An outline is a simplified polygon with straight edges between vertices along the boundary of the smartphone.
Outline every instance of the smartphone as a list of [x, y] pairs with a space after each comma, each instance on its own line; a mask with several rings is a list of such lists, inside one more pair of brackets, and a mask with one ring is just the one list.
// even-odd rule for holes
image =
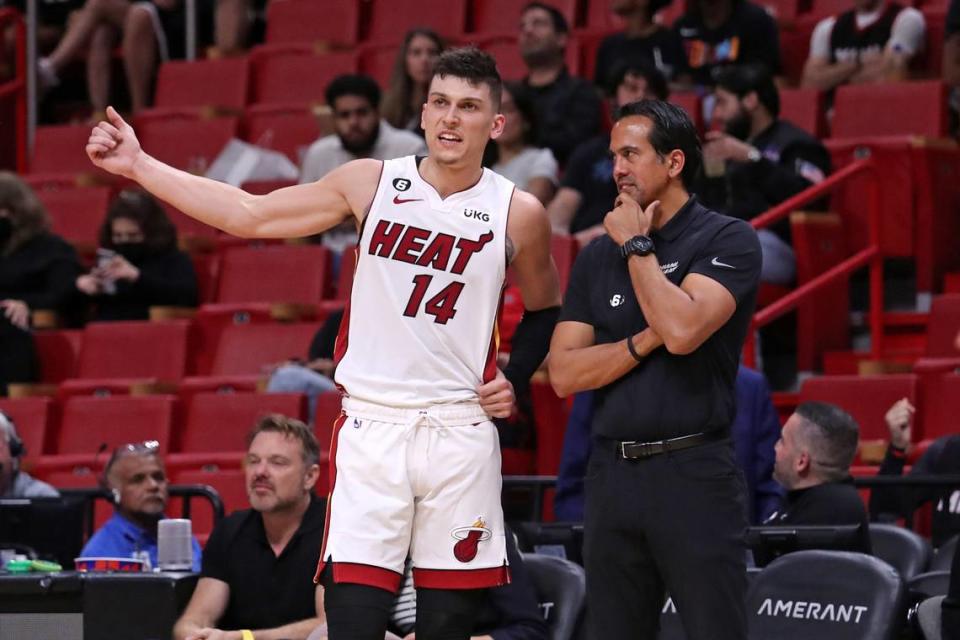
[[[118, 255], [115, 251], [104, 248], [99, 248], [96, 250], [97, 264], [97, 269], [103, 269]], [[101, 282], [101, 288], [104, 294], [111, 295], [116, 295], [116, 287], [115, 283], [112, 279], [100, 278]]]

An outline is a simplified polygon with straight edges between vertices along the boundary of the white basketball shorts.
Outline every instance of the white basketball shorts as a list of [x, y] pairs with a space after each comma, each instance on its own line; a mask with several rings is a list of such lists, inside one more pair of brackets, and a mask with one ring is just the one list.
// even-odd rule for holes
[[493, 587], [509, 583], [501, 502], [501, 458], [496, 428], [478, 405], [447, 405], [416, 409], [400, 409], [343, 398], [343, 410], [334, 427], [330, 456], [330, 488], [326, 527], [316, 579], [330, 562], [334, 581], [364, 584], [397, 592], [407, 557], [411, 557], [416, 587], [458, 589]]

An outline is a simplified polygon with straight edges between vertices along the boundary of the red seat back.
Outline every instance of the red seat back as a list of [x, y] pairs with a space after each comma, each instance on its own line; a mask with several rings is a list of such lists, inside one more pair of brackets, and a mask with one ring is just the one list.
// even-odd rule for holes
[[960, 375], [953, 373], [935, 375], [926, 375], [922, 377], [922, 393], [923, 401], [922, 424], [915, 420], [914, 425], [920, 424], [920, 433], [914, 436], [914, 441], [922, 439], [931, 440], [946, 435], [956, 434], [958, 430], [957, 425], [960, 414]]
[[34, 333], [34, 341], [41, 367], [41, 382], [48, 384], [58, 383], [75, 376], [83, 339], [83, 331], [77, 330], [64, 330], [60, 331], [38, 331]]
[[97, 246], [99, 230], [104, 221], [111, 198], [111, 190], [107, 187], [70, 187], [72, 188], [38, 189], [36, 194], [49, 213], [52, 224], [52, 231], [72, 243], [86, 246], [92, 248]]
[[936, 297], [932, 302], [928, 327], [926, 355], [930, 357], [959, 357], [960, 353], [956, 346], [956, 339], [960, 330], [960, 294], [948, 294]]
[[280, 394], [236, 393], [232, 394], [200, 393], [193, 396], [187, 409], [187, 417], [184, 428], [179, 436], [178, 451], [186, 452], [246, 451], [246, 437], [258, 419], [267, 414], [279, 413], [302, 421], [306, 419], [305, 397], [300, 394]]
[[264, 45], [255, 49], [251, 56], [253, 77], [252, 82], [252, 103], [281, 103], [324, 104], [327, 85], [335, 78], [343, 74], [357, 73], [357, 60], [354, 52], [334, 52], [318, 55], [310, 46], [294, 45]]
[[323, 299], [325, 292], [329, 253], [325, 247], [317, 245], [278, 245], [259, 248], [233, 248], [226, 251], [222, 261], [217, 301], [223, 303], [264, 302], [276, 302], [315, 303]]
[[306, 354], [313, 338], [320, 325], [316, 323], [294, 323], [289, 324], [240, 325], [227, 327], [221, 335], [212, 367], [212, 375], [254, 375], [263, 374], [266, 366], [296, 358], [303, 358]]
[[35, 133], [33, 156], [30, 168], [31, 173], [65, 173], [70, 174], [89, 173], [95, 170], [85, 152], [85, 147], [93, 127], [86, 125], [50, 125], [38, 127]]
[[[178, 485], [196, 484], [209, 486], [216, 491], [224, 505], [225, 516], [235, 511], [250, 508], [243, 469], [198, 468], [174, 471], [172, 479]], [[212, 530], [214, 521], [212, 509], [207, 501], [202, 499], [192, 499], [190, 516], [193, 534], [201, 538], [209, 535]]]
[[825, 137], [827, 127], [825, 113], [824, 95], [816, 89], [780, 89], [780, 95], [781, 103], [780, 118], [788, 121], [798, 126], [817, 138]]
[[360, 20], [359, 16], [361, 3], [355, 0], [285, 0], [281, 2], [272, 2], [268, 4], [266, 18], [266, 42], [271, 44], [286, 43], [323, 43], [341, 45], [354, 45], [358, 41]]
[[160, 67], [156, 83], [155, 100], [155, 107], [216, 107], [237, 110], [242, 110], [247, 101], [248, 81], [248, 63], [245, 57], [224, 58], [190, 61], [174, 60], [163, 63]]
[[110, 397], [74, 396], [66, 401], [63, 411], [63, 418], [56, 448], [57, 454], [90, 454], [91, 462], [102, 445], [106, 445], [107, 456], [115, 448], [123, 444], [154, 440], [158, 441], [160, 454], [165, 454], [169, 446], [172, 426], [177, 402], [175, 396], [156, 395], [152, 396], [114, 396]]
[[949, 133], [948, 121], [947, 86], [939, 80], [930, 81], [894, 82], [879, 84], [840, 85], [835, 94], [832, 134], [833, 138], [851, 138], [871, 136], [893, 136], [912, 135], [934, 137], [946, 137]]
[[408, 30], [415, 27], [429, 27], [446, 38], [457, 38], [465, 31], [467, 8], [467, 0], [370, 0], [365, 37], [367, 41], [382, 43], [386, 42], [395, 43], [400, 41]]
[[228, 142], [238, 134], [239, 117], [204, 118], [198, 113], [168, 113], [152, 115], [145, 112], [136, 117], [136, 130], [142, 145], [154, 157], [177, 168], [198, 174], [203, 175]]
[[330, 448], [334, 422], [340, 417], [342, 397], [340, 391], [328, 391], [318, 395], [314, 420], [314, 432], [317, 438], [321, 451], [328, 452]]
[[77, 376], [81, 378], [157, 378], [170, 381], [178, 380], [185, 375], [188, 343], [188, 322], [118, 322], [91, 323], [85, 328]]
[[884, 417], [891, 405], [905, 396], [915, 405], [917, 401], [917, 377], [912, 374], [897, 374], [893, 375], [861, 376], [821, 376], [807, 379], [802, 385], [800, 393], [800, 402], [819, 401], [835, 404], [848, 413], [859, 423], [861, 441], [875, 439], [889, 439], [889, 434]]
[[51, 429], [54, 409], [52, 399], [41, 397], [29, 397], [16, 399], [0, 398], [0, 410], [14, 422], [16, 430], [24, 446], [28, 458], [33, 458], [44, 455]]
[[243, 136], [246, 141], [262, 147], [282, 152], [294, 163], [300, 167], [302, 156], [308, 147], [322, 135], [319, 119], [307, 104], [298, 105], [255, 105], [247, 109], [244, 116]]
[[[473, 0], [471, 16], [471, 30], [476, 33], [487, 34], [517, 34], [522, 10], [525, 3], [519, 3], [514, 0]], [[577, 0], [550, 0], [548, 4], [559, 10], [566, 18], [569, 28], [573, 30], [577, 20]]]

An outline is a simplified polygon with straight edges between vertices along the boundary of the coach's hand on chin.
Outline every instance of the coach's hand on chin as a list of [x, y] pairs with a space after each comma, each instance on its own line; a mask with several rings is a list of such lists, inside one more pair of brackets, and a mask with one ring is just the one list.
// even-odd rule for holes
[[479, 404], [484, 411], [493, 418], [507, 418], [512, 414], [515, 398], [513, 386], [500, 369], [497, 369], [497, 375], [493, 380], [478, 387]]

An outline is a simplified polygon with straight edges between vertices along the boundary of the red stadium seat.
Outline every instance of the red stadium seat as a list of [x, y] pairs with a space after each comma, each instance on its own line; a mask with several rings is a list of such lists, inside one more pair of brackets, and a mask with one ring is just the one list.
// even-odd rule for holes
[[250, 375], [263, 375], [266, 367], [284, 361], [304, 357], [315, 334], [319, 328], [319, 323], [295, 323], [289, 324], [246, 325], [229, 327], [221, 335], [212, 367], [213, 376]]
[[53, 125], [37, 127], [36, 131], [30, 173], [35, 174], [56, 174], [79, 175], [96, 173], [104, 177], [108, 175], [94, 167], [85, 153], [85, 147], [92, 128], [87, 125]]
[[558, 398], [549, 384], [541, 381], [532, 381], [530, 386], [536, 432], [536, 473], [540, 475], [556, 475], [559, 469], [559, 465], [569, 412], [568, 404], [566, 400]]
[[178, 396], [182, 406], [189, 406], [193, 396], [202, 393], [215, 393], [227, 395], [238, 393], [259, 393], [264, 385], [262, 379], [257, 375], [212, 376], [201, 375], [184, 378], [180, 383], [178, 389]]
[[197, 253], [190, 256], [197, 277], [198, 287], [198, 298], [201, 305], [211, 302], [215, 299], [220, 269], [220, 255], [216, 253]]
[[223, 256], [217, 300], [221, 303], [271, 302], [312, 304], [318, 302], [325, 297], [326, 275], [330, 259], [329, 252], [325, 247], [317, 245], [279, 245], [260, 248], [235, 248], [227, 250]]
[[861, 441], [878, 439], [889, 440], [889, 434], [884, 417], [890, 406], [895, 402], [905, 397], [916, 405], [917, 399], [917, 377], [912, 374], [895, 374], [893, 375], [859, 376], [821, 376], [807, 379], [802, 385], [800, 393], [800, 402], [819, 401], [835, 404], [850, 414], [859, 424]]
[[220, 394], [216, 393], [201, 393], [193, 396], [187, 408], [187, 418], [183, 429], [179, 434], [179, 442], [175, 445], [180, 452], [189, 453], [225, 451], [244, 451], [246, 447], [246, 436], [260, 417], [266, 414], [279, 413], [302, 421], [306, 420], [306, 397], [300, 394], [250, 393]]
[[111, 190], [107, 187], [70, 187], [55, 189], [38, 189], [36, 194], [49, 213], [52, 224], [52, 231], [82, 249], [92, 253], [93, 249], [98, 246], [98, 238], [99, 230], [104, 221], [111, 198]]
[[[520, 54], [516, 35], [502, 35], [484, 38], [477, 43], [478, 47], [495, 58], [499, 72], [505, 80], [519, 80], [527, 76], [527, 68]], [[569, 72], [575, 75], [579, 73], [580, 59], [580, 50], [578, 41], [569, 40], [565, 53], [565, 58]]]
[[849, 11], [852, 7], [851, 3], [847, 0], [812, 0], [810, 15], [820, 18], [837, 15]]
[[960, 294], [949, 294], [936, 297], [932, 302], [928, 327], [926, 357], [960, 357], [960, 353], [955, 346], [955, 341], [960, 329]]
[[328, 452], [330, 448], [334, 423], [341, 414], [341, 405], [342, 397], [340, 391], [331, 391], [318, 394], [314, 422], [314, 432], [317, 438], [321, 451]]
[[41, 382], [47, 384], [56, 384], [75, 376], [83, 339], [83, 330], [59, 330], [57, 331], [35, 331], [34, 336], [34, 342], [37, 350], [41, 368]]
[[77, 374], [77, 378], [156, 378], [169, 381], [177, 381], [186, 374], [189, 323], [179, 321], [158, 323], [160, 322], [117, 322], [89, 323], [85, 329]]
[[919, 425], [919, 433], [912, 436], [915, 441], [922, 439], [933, 440], [942, 436], [958, 433], [957, 424], [960, 413], [960, 375], [953, 373], [923, 376], [920, 390], [922, 395], [922, 422], [915, 420], [914, 425]]
[[204, 118], [199, 112], [180, 111], [149, 114], [144, 112], [137, 116], [135, 126], [142, 146], [158, 159], [180, 169], [203, 175], [227, 143], [238, 134], [239, 117]]
[[[172, 482], [178, 485], [207, 485], [216, 491], [224, 505], [225, 515], [250, 507], [246, 487], [244, 471], [238, 468], [222, 469], [218, 467], [206, 468], [186, 468], [178, 469], [176, 463], [170, 463], [167, 470]], [[213, 527], [213, 512], [207, 500], [193, 498], [191, 502], [190, 514], [192, 533], [202, 540], [208, 537]], [[167, 509], [171, 513], [178, 513], [177, 509]]]
[[[524, 3], [519, 3], [514, 0], [474, 0], [472, 7], [471, 32], [486, 34], [510, 34], [515, 36], [518, 32], [521, 13]], [[577, 20], [577, 0], [550, 0], [548, 4], [560, 10], [567, 20], [569, 28], [573, 30]]]
[[780, 118], [788, 121], [798, 126], [817, 138], [825, 137], [827, 129], [824, 94], [814, 89], [780, 89], [780, 95], [781, 105]]
[[399, 50], [397, 44], [373, 44], [362, 47], [359, 51], [359, 59], [361, 72], [375, 79], [381, 88], [385, 90], [389, 87], [392, 74]]
[[808, 57], [811, 37], [818, 20], [814, 17], [803, 15], [793, 22], [780, 25], [780, 44], [781, 70], [782, 75], [787, 78], [790, 83], [797, 83], [801, 80], [805, 64]]
[[795, 19], [804, 7], [801, 6], [804, 2], [796, 0], [760, 0], [756, 3], [763, 8], [778, 22], [789, 22]]
[[332, 52], [318, 55], [311, 47], [302, 45], [264, 45], [254, 49], [251, 55], [252, 71], [252, 103], [285, 103], [324, 104], [327, 85], [335, 78], [343, 74], [356, 73], [358, 68], [355, 54], [351, 52]]
[[669, 102], [684, 109], [690, 117], [698, 132], [704, 132], [704, 123], [702, 101], [700, 95], [692, 92], [677, 92], [671, 94], [668, 99]]
[[366, 25], [367, 30], [364, 36], [367, 41], [382, 43], [398, 43], [408, 30], [415, 27], [429, 27], [447, 39], [456, 39], [464, 32], [466, 24], [467, 8], [467, 0], [369, 0], [369, 15]]
[[878, 84], [843, 85], [838, 88], [835, 95], [832, 134], [833, 138], [854, 138], [872, 136], [900, 136], [915, 135], [935, 138], [949, 136], [948, 120], [947, 86], [939, 80], [930, 81], [896, 82]]
[[946, 20], [947, 8], [945, 4], [944, 6], [923, 7], [923, 14], [926, 25], [925, 46], [914, 66], [929, 77], [941, 77], [944, 51], [944, 45], [946, 37]]
[[270, 44], [291, 43], [307, 43], [317, 45], [355, 45], [359, 36], [360, 14], [361, 3], [354, 0], [286, 0], [268, 3], [266, 17], [266, 42]]
[[160, 67], [157, 78], [154, 105], [159, 108], [208, 107], [216, 109], [228, 109], [236, 113], [242, 110], [247, 101], [248, 83], [248, 63], [246, 57], [235, 57], [190, 61], [173, 60], [163, 63]]
[[308, 104], [284, 105], [265, 105], [252, 105], [245, 111], [243, 125], [244, 139], [258, 146], [279, 151], [285, 154], [291, 161], [300, 167], [303, 154], [311, 144], [323, 135], [319, 118]]
[[566, 236], [553, 234], [551, 240], [551, 253], [557, 268], [560, 282], [561, 291], [565, 293], [569, 278], [579, 247], [578, 243], [573, 236]]
[[0, 410], [14, 422], [17, 432], [25, 447], [27, 460], [32, 460], [44, 454], [48, 439], [48, 435], [52, 436], [52, 426], [54, 410], [53, 402], [50, 398], [38, 397], [29, 397], [16, 399], [0, 398]]

